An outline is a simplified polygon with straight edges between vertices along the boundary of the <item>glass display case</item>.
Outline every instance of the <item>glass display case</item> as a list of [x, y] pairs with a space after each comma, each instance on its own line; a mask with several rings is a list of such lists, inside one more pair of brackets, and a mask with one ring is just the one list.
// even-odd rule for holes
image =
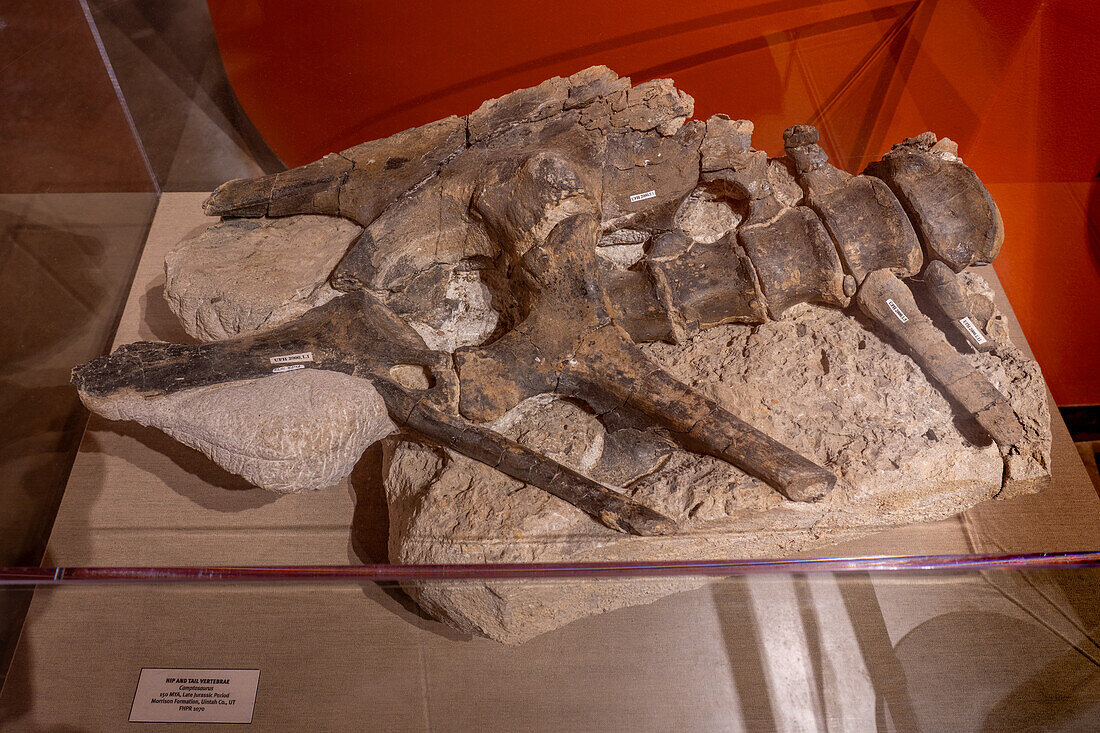
[[[738, 563], [672, 570], [623, 568], [565, 574], [514, 568], [490, 581], [503, 593], [518, 585], [551, 595], [575, 593], [580, 583], [646, 584], [675, 572], [687, 590], [654, 602], [584, 619], [516, 646], [464, 635], [423, 616], [388, 573], [352, 567], [303, 577], [307, 572], [263, 576], [205, 571], [206, 582], [95, 582], [39, 586], [5, 692], [5, 724], [17, 730], [36, 720], [92, 729], [121, 728], [135, 707], [135, 688], [143, 669], [197, 669], [208, 678], [223, 670], [260, 670], [252, 724], [261, 729], [374, 727], [392, 730], [447, 729], [664, 729], [1020, 730], [1037, 724], [1056, 730], [1090, 730], [1097, 718], [1095, 565], [1094, 555], [1052, 563], [971, 562], [954, 569], [884, 570], [881, 563], [843, 565], [791, 563], [771, 568]], [[476, 577], [449, 579], [418, 570], [417, 582], [461, 586], [481, 583]], [[4, 596], [25, 592], [7, 586]]]
[[[642, 7], [629, 20], [605, 3], [521, 19], [504, 6], [462, 21], [454, 8], [294, 10], [263, 2], [84, 0], [0, 2], [0, 236], [3, 242], [3, 403], [7, 411], [0, 457], [0, 729], [114, 730], [131, 723], [247, 723], [259, 729], [513, 730], [1092, 730], [1099, 722], [1100, 501], [1054, 404], [1100, 401], [1090, 369], [1100, 365], [1087, 318], [1098, 315], [1093, 163], [1043, 127], [1069, 114], [1044, 103], [1066, 89], [1067, 73], [1052, 70], [1051, 43], [1079, 40], [1086, 4], [1017, 3], [1011, 24], [986, 2], [726, 3], [719, 8]], [[856, 172], [922, 123], [954, 138], [999, 203], [1009, 235], [997, 266], [980, 268], [1014, 343], [1041, 366], [1051, 385], [1049, 483], [1040, 492], [981, 503], [939, 520], [848, 532], [758, 556], [686, 558], [626, 553], [566, 562], [397, 563], [385, 482], [396, 444], [371, 446], [345, 481], [320, 491], [283, 495], [262, 491], [151, 427], [88, 416], [68, 378], [73, 367], [135, 340], [192, 342], [164, 299], [166, 253], [209, 223], [201, 203], [223, 181], [273, 174], [353, 144], [476, 108], [481, 101], [601, 62], [638, 82], [669, 75], [695, 97], [697, 119], [720, 111], [757, 120], [757, 137], [773, 147], [788, 123], [814, 123], [837, 166]], [[379, 23], [421, 28], [412, 43], [429, 61], [453, 53], [453, 66], [408, 69], [413, 49], [367, 43], [360, 32]], [[1095, 109], [1096, 71], [1083, 59], [1077, 114]], [[544, 24], [520, 40], [513, 29]], [[465, 538], [465, 546], [510, 538]], [[1082, 302], [1082, 319], [1064, 317]]]

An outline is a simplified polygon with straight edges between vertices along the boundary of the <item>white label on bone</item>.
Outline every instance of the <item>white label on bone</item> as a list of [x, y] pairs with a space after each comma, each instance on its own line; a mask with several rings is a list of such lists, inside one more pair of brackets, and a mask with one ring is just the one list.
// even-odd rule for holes
[[297, 365], [292, 365], [277, 367], [272, 370], [272, 373], [280, 373], [292, 371], [306, 368], [304, 364], [295, 364]]
[[891, 299], [886, 299], [886, 304], [902, 323], [907, 323], [909, 319], [895, 302]]
[[315, 360], [312, 352], [304, 352], [293, 354], [283, 355], [270, 358], [270, 363], [275, 364], [283, 364], [299, 362], [311, 362]]
[[630, 202], [634, 203], [656, 197], [656, 193], [655, 190], [650, 190], [650, 191], [643, 193], [632, 195], [630, 197]]
[[163, 722], [226, 723], [247, 724], [252, 721], [260, 674], [260, 670], [230, 669], [160, 669], [142, 668], [129, 717], [129, 722]]
[[964, 317], [958, 321], [978, 345], [983, 345], [988, 341], [979, 328], [973, 323], [969, 317]]

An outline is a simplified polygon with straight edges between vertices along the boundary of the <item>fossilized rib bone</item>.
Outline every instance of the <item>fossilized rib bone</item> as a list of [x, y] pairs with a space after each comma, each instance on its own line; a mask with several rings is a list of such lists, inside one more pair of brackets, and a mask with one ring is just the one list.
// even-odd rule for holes
[[[1004, 397], [965, 361], [917, 308], [901, 278], [917, 275], [925, 261], [932, 299], [978, 343], [982, 336], [955, 293], [954, 272], [994, 257], [1004, 236], [998, 211], [980, 181], [957, 157], [953, 144], [928, 133], [898, 145], [864, 175], [852, 176], [829, 165], [812, 126], [792, 126], [784, 136], [786, 159], [772, 160], [751, 146], [752, 123], [720, 115], [689, 123], [693, 100], [662, 79], [634, 87], [602, 66], [489, 101], [465, 118], [452, 117], [353, 148], [286, 173], [224, 184], [204, 204], [207, 214], [242, 217], [317, 213], [347, 217], [366, 228], [331, 276], [333, 287], [352, 293], [268, 334], [198, 347], [134, 344], [76, 370], [73, 380], [84, 393], [103, 396], [124, 389], [159, 392], [260, 376], [269, 370], [268, 353], [308, 347], [325, 356], [309, 366], [367, 376], [375, 383], [396, 423], [569, 500], [609, 526], [636, 532], [669, 531], [672, 523], [614, 492], [452, 414], [479, 421], [499, 416], [527, 396], [552, 392], [582, 400], [604, 419], [620, 425], [659, 426], [677, 443], [726, 459], [796, 500], [815, 500], [832, 488], [834, 476], [746, 424], [646, 360], [634, 342], [685, 339], [698, 329], [729, 322], [759, 323], [802, 301], [844, 307], [853, 299], [1008, 451], [1021, 429]], [[468, 267], [496, 284], [494, 305], [503, 313], [496, 340], [453, 354], [429, 352], [400, 317], [413, 314], [407, 297], [393, 314], [362, 290], [382, 298], [414, 292], [423, 274], [439, 267]], [[683, 209], [700, 200], [722, 209], [730, 225], [724, 235], [692, 236]], [[402, 363], [429, 367], [437, 385], [420, 393], [402, 388], [386, 371]], [[595, 255], [603, 241], [644, 243], [644, 258], [627, 269]]]

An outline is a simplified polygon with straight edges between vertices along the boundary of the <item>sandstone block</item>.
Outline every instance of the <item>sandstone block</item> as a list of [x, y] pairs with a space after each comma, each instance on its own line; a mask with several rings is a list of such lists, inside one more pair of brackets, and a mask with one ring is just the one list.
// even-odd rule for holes
[[280, 325], [339, 295], [328, 283], [329, 276], [362, 229], [347, 220], [326, 216], [304, 215], [285, 218], [259, 219], [228, 219], [207, 228], [183, 242], [165, 257], [166, 274], [165, 297], [189, 335], [203, 341], [214, 341]]

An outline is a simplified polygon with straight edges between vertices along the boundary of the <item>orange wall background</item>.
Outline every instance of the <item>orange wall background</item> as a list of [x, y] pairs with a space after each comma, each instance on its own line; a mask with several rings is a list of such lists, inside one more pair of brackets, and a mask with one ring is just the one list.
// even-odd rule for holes
[[856, 173], [902, 138], [930, 129], [959, 142], [961, 155], [988, 185], [1004, 215], [1007, 237], [995, 267], [1059, 404], [1100, 404], [1100, 164], [1100, 77], [1095, 59], [1100, 5], [1092, 0], [733, 0], [684, 4], [650, 1], [566, 0], [549, 3], [485, 2], [378, 3], [344, 0], [309, 5], [271, 0], [208, 0], [225, 67], [243, 106], [271, 147], [290, 166], [447, 115], [467, 113], [489, 98], [600, 62], [637, 82], [668, 76], [695, 98], [697, 119], [719, 112], [755, 121], [755, 147], [779, 153], [782, 130], [794, 123], [815, 123], [835, 164]]

